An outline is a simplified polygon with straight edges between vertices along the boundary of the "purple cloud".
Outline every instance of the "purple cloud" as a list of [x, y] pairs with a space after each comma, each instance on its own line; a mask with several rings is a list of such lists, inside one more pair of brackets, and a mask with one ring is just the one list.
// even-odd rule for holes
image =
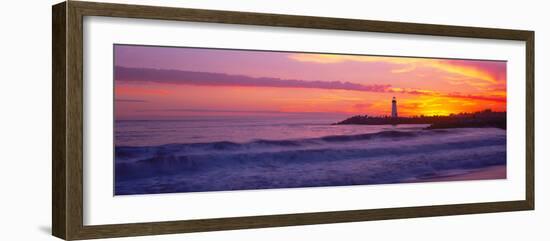
[[364, 85], [350, 82], [336, 81], [312, 81], [289, 79], [285, 79], [262, 77], [259, 78], [242, 75], [231, 75], [222, 73], [200, 72], [193, 71], [173, 70], [145, 68], [132, 68], [117, 66], [115, 69], [115, 80], [129, 83], [132, 82], [148, 82], [157, 83], [180, 84], [192, 85], [213, 86], [239, 86], [262, 87], [291, 88], [306, 88], [329, 89], [347, 90], [373, 92], [386, 92], [392, 86], [388, 85]]

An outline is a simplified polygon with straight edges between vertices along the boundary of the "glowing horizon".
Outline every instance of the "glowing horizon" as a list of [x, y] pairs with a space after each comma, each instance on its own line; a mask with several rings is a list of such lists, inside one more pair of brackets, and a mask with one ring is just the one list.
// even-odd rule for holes
[[470, 60], [331, 54], [321, 54], [263, 51], [162, 47], [115, 45], [115, 114], [117, 119], [160, 119], [199, 116], [234, 116], [296, 114], [316, 114], [329, 113], [351, 115], [365, 114], [379, 116], [389, 115], [391, 111], [391, 97], [396, 96], [399, 116], [442, 115], [464, 112], [472, 112], [488, 109], [495, 111], [506, 111], [506, 61]]

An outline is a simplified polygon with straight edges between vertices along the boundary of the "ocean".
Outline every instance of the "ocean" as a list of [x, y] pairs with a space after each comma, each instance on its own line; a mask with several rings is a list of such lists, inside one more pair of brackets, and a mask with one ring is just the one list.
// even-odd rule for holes
[[331, 125], [345, 118], [341, 116], [309, 115], [293, 115], [281, 117], [227, 117], [223, 118], [199, 117], [174, 120], [124, 120], [115, 122], [115, 195], [215, 191], [308, 187], [382, 184], [424, 181], [439, 177], [469, 173], [489, 167], [506, 165], [506, 130], [492, 128], [467, 128], [426, 130], [427, 125]]

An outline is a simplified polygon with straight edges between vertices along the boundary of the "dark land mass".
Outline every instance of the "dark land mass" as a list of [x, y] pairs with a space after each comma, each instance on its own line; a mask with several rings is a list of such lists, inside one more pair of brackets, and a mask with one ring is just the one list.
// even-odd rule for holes
[[445, 116], [425, 116], [403, 117], [398, 117], [394, 118], [389, 116], [377, 116], [359, 115], [351, 117], [335, 124], [336, 125], [385, 125], [392, 124], [390, 125], [407, 124], [431, 124], [427, 129], [467, 128], [476, 128], [491, 127], [503, 129], [506, 129], [506, 112], [494, 112], [489, 109], [486, 110], [477, 112], [452, 114]]

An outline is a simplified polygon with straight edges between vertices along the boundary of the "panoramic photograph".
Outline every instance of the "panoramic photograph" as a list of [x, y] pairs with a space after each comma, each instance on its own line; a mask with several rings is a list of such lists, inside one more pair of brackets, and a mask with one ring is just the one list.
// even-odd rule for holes
[[363, 55], [203, 48], [131, 45], [116, 44], [114, 50], [114, 195], [122, 195], [319, 187], [506, 179], [506, 61]]

